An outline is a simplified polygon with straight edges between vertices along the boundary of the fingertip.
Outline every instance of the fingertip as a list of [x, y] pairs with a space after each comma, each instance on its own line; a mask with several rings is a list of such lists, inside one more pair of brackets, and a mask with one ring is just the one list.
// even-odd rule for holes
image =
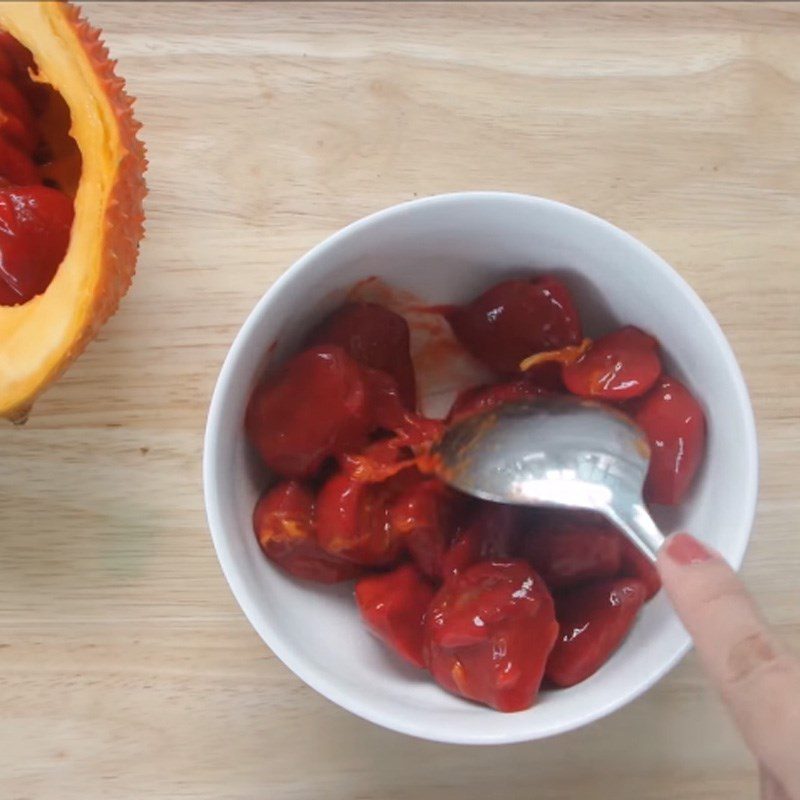
[[710, 593], [717, 594], [723, 585], [727, 586], [732, 582], [739, 583], [734, 572], [720, 554], [688, 533], [678, 532], [668, 537], [658, 554], [656, 565], [664, 587], [678, 613], [682, 618], [686, 614], [693, 615], [700, 598]]
[[685, 532], [679, 532], [670, 536], [660, 550], [658, 556], [658, 562], [666, 559], [680, 566], [687, 566], [707, 562], [718, 558], [717, 554], [696, 538]]

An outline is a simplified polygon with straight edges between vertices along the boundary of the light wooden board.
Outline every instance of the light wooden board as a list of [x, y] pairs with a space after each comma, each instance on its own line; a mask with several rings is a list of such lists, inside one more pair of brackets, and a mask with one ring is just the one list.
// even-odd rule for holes
[[762, 462], [761, 504], [744, 575], [782, 635], [800, 645], [799, 449], [800, 343], [800, 5], [738, 4], [233, 4], [86, 3], [88, 18], [102, 27], [134, 94], [151, 158], [148, 231], [134, 288], [101, 338], [39, 404], [26, 428], [0, 427], [0, 794], [12, 800], [244, 798], [349, 800], [555, 798], [750, 798], [755, 794], [755, 770], [691, 656], [646, 696], [602, 722], [554, 740], [491, 750], [427, 744], [385, 731], [347, 714], [308, 689], [270, 654], [239, 612], [220, 572], [206, 530], [201, 492], [201, 436], [212, 386], [229, 343], [254, 302], [291, 262], [326, 235], [368, 212], [417, 196], [466, 188], [506, 189], [553, 197], [599, 213], [654, 247], [690, 281], [720, 321], [741, 360], [757, 410]]

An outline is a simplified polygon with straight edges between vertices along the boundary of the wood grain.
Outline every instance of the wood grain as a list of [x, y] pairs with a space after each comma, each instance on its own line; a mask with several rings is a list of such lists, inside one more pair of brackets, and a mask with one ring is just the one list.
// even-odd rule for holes
[[800, 158], [800, 4], [558, 4], [106, 3], [85, 5], [90, 20], [101, 26], [138, 102], [151, 161], [147, 235], [134, 288], [98, 342], [40, 402], [26, 428], [0, 427], [0, 796], [14, 800], [185, 798], [369, 800], [515, 798], [749, 798], [756, 795], [756, 772], [716, 700], [707, 691], [693, 656], [639, 701], [592, 727], [541, 743], [483, 750], [436, 745], [396, 735], [354, 718], [306, 688], [268, 652], [237, 609], [216, 563], [204, 520], [200, 473], [201, 438], [210, 391], [229, 343], [253, 303], [295, 258], [341, 225], [381, 207], [417, 196], [466, 188], [504, 189], [550, 196], [598, 212], [650, 244], [689, 280], [719, 319], [743, 364], [758, 416], [762, 464], [761, 508], [744, 575], [784, 637], [800, 646], [799, 446]]

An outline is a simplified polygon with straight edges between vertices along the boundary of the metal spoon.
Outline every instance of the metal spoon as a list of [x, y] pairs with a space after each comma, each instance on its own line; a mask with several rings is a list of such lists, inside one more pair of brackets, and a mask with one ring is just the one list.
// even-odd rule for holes
[[665, 539], [645, 507], [642, 490], [650, 459], [650, 449], [643, 431], [624, 414], [600, 403], [568, 397], [554, 397], [505, 404], [470, 417], [451, 426], [433, 451], [438, 476], [460, 491], [491, 501], [522, 505], [581, 509], [600, 513], [621, 529], [652, 562]]

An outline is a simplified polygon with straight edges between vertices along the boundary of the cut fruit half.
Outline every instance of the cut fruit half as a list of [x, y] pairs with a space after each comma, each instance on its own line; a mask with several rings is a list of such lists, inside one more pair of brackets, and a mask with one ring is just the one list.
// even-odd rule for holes
[[[55, 2], [0, 3], [0, 192], [27, 191], [26, 198], [39, 195], [29, 189], [31, 184], [43, 184], [72, 200], [74, 215], [65, 252], [58, 264], [45, 264], [33, 257], [12, 259], [20, 250], [18, 236], [8, 254], [0, 237], [0, 417], [23, 421], [37, 395], [59, 376], [81, 352], [115, 310], [131, 283], [143, 229], [144, 172], [146, 167], [143, 144], [135, 137], [140, 125], [132, 116], [132, 99], [124, 92], [124, 81], [114, 74], [114, 65], [94, 28], [81, 18], [77, 7]], [[61, 230], [55, 223], [40, 226], [40, 230], [56, 231], [46, 247], [38, 239], [38, 249], [57, 262], [60, 252], [50, 241], [57, 241]], [[68, 224], [68, 213], [62, 212], [59, 224]], [[33, 234], [27, 228], [21, 238]]]

